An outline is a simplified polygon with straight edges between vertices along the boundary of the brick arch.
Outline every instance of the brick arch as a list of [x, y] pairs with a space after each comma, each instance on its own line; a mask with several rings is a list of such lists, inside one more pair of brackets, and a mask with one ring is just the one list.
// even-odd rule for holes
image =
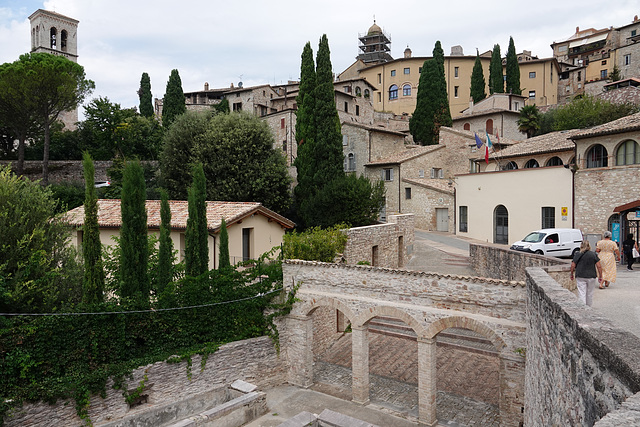
[[439, 332], [452, 327], [468, 329], [480, 334], [489, 339], [497, 350], [501, 352], [506, 346], [503, 340], [490, 328], [484, 324], [470, 318], [457, 316], [443, 318], [433, 322], [426, 328], [424, 338], [433, 339]]
[[418, 336], [424, 336], [425, 330], [423, 325], [411, 315], [404, 311], [395, 307], [383, 305], [380, 305], [369, 308], [359, 315], [352, 323], [353, 327], [361, 327], [377, 316], [387, 316], [396, 318], [404, 322], [413, 329]]
[[353, 310], [341, 301], [337, 299], [329, 297], [323, 297], [321, 298], [315, 298], [309, 301], [306, 301], [299, 306], [296, 310], [299, 314], [306, 316], [310, 316], [318, 307], [330, 307], [339, 310], [353, 323], [356, 316]]

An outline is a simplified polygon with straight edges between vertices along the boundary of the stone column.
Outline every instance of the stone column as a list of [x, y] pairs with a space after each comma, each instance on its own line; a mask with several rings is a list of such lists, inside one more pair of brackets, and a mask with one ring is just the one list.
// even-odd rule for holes
[[500, 400], [499, 404], [500, 412], [500, 425], [520, 425], [524, 420], [523, 410], [524, 406], [525, 374], [525, 358], [508, 350], [503, 350], [500, 355]]
[[307, 388], [313, 384], [313, 353], [312, 349], [313, 337], [313, 321], [311, 316], [288, 315], [287, 320], [287, 325], [290, 331], [290, 339], [287, 353], [289, 365], [288, 382], [295, 385]]
[[364, 405], [369, 404], [369, 356], [368, 333], [368, 326], [366, 325], [356, 327], [352, 325], [352, 402]]
[[418, 337], [418, 395], [419, 421], [420, 425], [437, 426], [436, 409], [436, 397], [437, 393], [436, 380], [437, 369], [436, 366], [436, 338], [430, 339]]

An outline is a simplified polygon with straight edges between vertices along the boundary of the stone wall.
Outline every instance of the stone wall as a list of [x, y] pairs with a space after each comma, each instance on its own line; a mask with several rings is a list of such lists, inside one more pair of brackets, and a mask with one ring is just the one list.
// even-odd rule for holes
[[469, 250], [470, 266], [478, 276], [506, 280], [512, 280], [523, 281], [526, 279], [525, 272], [526, 267], [549, 267], [554, 266], [554, 274], [564, 287], [571, 289], [574, 287], [569, 278], [570, 265], [571, 259], [563, 259], [521, 252], [500, 247], [470, 243]]
[[[414, 217], [411, 213], [406, 215], [390, 215], [386, 224], [352, 228], [346, 231], [348, 238], [344, 253], [346, 264], [354, 265], [361, 261], [367, 261], [372, 265], [393, 268], [402, 267], [408, 260], [408, 255], [412, 252], [414, 239]], [[378, 254], [374, 260], [374, 253]]]
[[570, 292], [560, 286], [542, 268], [527, 268], [527, 280], [527, 350], [526, 357], [524, 426], [543, 426], [594, 425], [598, 427], [621, 426], [637, 426], [640, 419], [640, 357], [640, 338], [614, 326], [595, 311], [579, 302]]
[[[84, 178], [82, 160], [70, 160], [68, 161], [49, 161], [49, 183], [54, 184], [65, 182], [75, 182], [84, 183]], [[42, 178], [42, 161], [25, 161], [23, 175], [32, 180], [38, 180]], [[111, 167], [112, 161], [94, 161], [95, 173], [95, 181], [103, 181], [108, 180], [107, 173], [107, 169]], [[17, 161], [0, 161], [0, 167], [10, 165], [15, 172]]]
[[[94, 424], [120, 419], [148, 408], [184, 399], [190, 396], [216, 389], [240, 379], [264, 388], [271, 387], [282, 384], [286, 381], [286, 374], [272, 342], [267, 336], [224, 344], [218, 351], [209, 356], [204, 371], [200, 370], [200, 355], [192, 357], [192, 376], [190, 380], [187, 375], [187, 363], [171, 364], [159, 362], [136, 369], [128, 383], [128, 389], [136, 389], [146, 373], [148, 386], [143, 392], [148, 395], [148, 403], [130, 409], [123, 396], [121, 390], [114, 390], [112, 381], [107, 382], [106, 399], [93, 395], [89, 411], [89, 417]], [[81, 425], [82, 423], [76, 413], [74, 401], [66, 402], [60, 401], [54, 406], [42, 402], [25, 404], [22, 408], [14, 410], [12, 418], [5, 418], [5, 427], [33, 427], [69, 425]]]

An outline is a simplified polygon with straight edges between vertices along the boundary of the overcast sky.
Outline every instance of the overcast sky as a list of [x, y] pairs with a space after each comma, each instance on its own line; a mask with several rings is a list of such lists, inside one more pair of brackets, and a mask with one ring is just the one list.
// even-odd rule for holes
[[78, 20], [78, 61], [97, 86], [91, 97], [103, 96], [126, 107], [138, 106], [137, 90], [142, 72], [150, 73], [153, 97], [162, 98], [170, 72], [174, 68], [179, 70], [185, 92], [201, 90], [205, 81], [213, 88], [222, 88], [242, 81], [246, 87], [265, 83], [278, 84], [299, 78], [301, 53], [306, 42], [310, 41], [315, 54], [321, 34], [327, 33], [334, 72], [339, 73], [353, 63], [358, 52], [358, 35], [366, 32], [375, 20], [391, 38], [391, 53], [394, 58], [401, 58], [408, 45], [415, 56], [430, 56], [436, 40], [440, 40], [447, 56], [454, 45], [461, 45], [467, 55], [490, 50], [496, 42], [505, 56], [510, 35], [514, 37], [517, 52], [528, 50], [540, 58], [552, 56], [551, 42], [564, 40], [573, 35], [576, 29], [618, 27], [631, 23], [635, 15], [640, 15], [640, 0], [595, 1], [591, 0], [573, 1], [541, 0], [526, 2], [510, 0], [473, 0], [443, 1], [405, 0], [401, 2], [375, 0], [309, 1], [271, 0], [220, 1], [216, 0], [54, 0], [46, 1], [24, 0], [0, 0], [0, 63], [11, 62], [30, 50], [30, 28], [28, 17], [38, 9], [51, 10]]

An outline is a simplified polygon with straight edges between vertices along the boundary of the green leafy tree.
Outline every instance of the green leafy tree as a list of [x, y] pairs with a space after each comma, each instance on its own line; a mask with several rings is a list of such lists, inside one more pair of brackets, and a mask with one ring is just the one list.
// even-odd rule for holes
[[18, 69], [27, 81], [19, 87], [16, 99], [21, 99], [20, 120], [32, 119], [42, 127], [44, 135], [43, 164], [43, 184], [48, 185], [48, 173], [51, 127], [59, 118], [62, 112], [75, 109], [91, 92], [95, 86], [93, 81], [86, 79], [84, 68], [80, 65], [60, 55], [53, 55], [45, 53], [32, 53], [21, 55], [18, 61], [13, 63], [14, 69]]
[[100, 234], [98, 222], [98, 209], [96, 191], [94, 184], [94, 177], [95, 171], [93, 162], [89, 154], [85, 152], [83, 158], [83, 162], [85, 185], [84, 220], [82, 246], [83, 250], [82, 252], [84, 263], [83, 302], [90, 304], [101, 303], [103, 299], [104, 283], [104, 271], [102, 261]]
[[631, 104], [614, 104], [608, 101], [588, 95], [575, 98], [569, 103], [546, 112], [543, 116], [542, 121], [545, 124], [541, 131], [549, 129], [555, 131], [573, 129], [582, 129], [606, 123], [635, 113], [639, 111], [638, 106]]
[[527, 134], [527, 138], [532, 138], [540, 128], [541, 115], [536, 105], [528, 105], [521, 108], [520, 113], [519, 119], [517, 121], [519, 131]]
[[62, 217], [52, 215], [57, 209], [57, 204], [49, 188], [42, 186], [39, 182], [23, 179], [11, 172], [11, 167], [0, 168], [0, 259], [0, 312], [49, 312], [62, 309], [66, 306], [79, 302], [82, 296], [82, 272], [75, 260], [75, 254], [69, 244], [69, 230]]
[[312, 227], [302, 232], [293, 232], [285, 234], [283, 240], [283, 255], [285, 259], [296, 259], [312, 261], [333, 262], [337, 254], [343, 253], [347, 242], [347, 235], [342, 231], [349, 227], [344, 224], [337, 224], [324, 230], [319, 227]]
[[174, 262], [175, 260], [173, 252], [173, 243], [171, 239], [171, 212], [166, 191], [160, 190], [161, 202], [160, 213], [161, 219], [159, 240], [156, 294], [161, 295], [165, 289], [173, 280]]
[[141, 77], [140, 86], [138, 93], [140, 102], [139, 106], [140, 114], [145, 117], [152, 117], [154, 113], [154, 110], [152, 102], [152, 98], [150, 78], [148, 73], [144, 72]]
[[506, 73], [506, 92], [519, 95], [521, 94], [520, 81], [520, 72], [518, 60], [514, 42], [512, 37], [510, 37], [508, 50], [506, 57], [506, 65], [505, 69]]
[[500, 48], [499, 44], [495, 44], [492, 53], [489, 70], [489, 82], [490, 94], [497, 93], [504, 93], [504, 81], [502, 61], [501, 55]]
[[214, 110], [218, 112], [219, 113], [226, 114], [230, 113], [230, 111], [228, 99], [224, 98], [220, 103], [214, 105]]
[[438, 93], [439, 90], [438, 73], [439, 64], [433, 59], [429, 59], [424, 62], [420, 76], [416, 101], [416, 108], [409, 122], [409, 130], [413, 137], [414, 141], [422, 145], [433, 145], [438, 143], [439, 128], [436, 123], [436, 111], [440, 104], [433, 94]]
[[119, 127], [128, 119], [133, 118], [136, 114], [135, 109], [124, 109], [117, 103], [113, 103], [106, 97], [99, 97], [90, 101], [85, 107], [85, 120], [79, 124], [79, 131], [83, 144], [81, 148], [87, 151], [98, 160], [110, 160], [117, 154], [123, 157], [121, 153], [124, 148], [124, 145], [118, 133]]
[[609, 75], [608, 81], [613, 82], [615, 82], [620, 80], [623, 78], [620, 72], [620, 71], [619, 67], [615, 64], [612, 71]]
[[163, 99], [162, 118], [162, 125], [168, 128], [176, 118], [186, 112], [186, 107], [184, 94], [180, 77], [177, 69], [172, 70], [168, 81], [166, 87], [165, 95]]
[[229, 239], [228, 232], [225, 219], [222, 218], [219, 237], [220, 241], [219, 246], [219, 269], [227, 269], [231, 267], [229, 251]]
[[280, 152], [273, 148], [275, 143], [272, 132], [266, 123], [253, 115], [246, 113], [219, 114], [212, 116], [210, 112], [188, 112], [178, 118], [165, 135], [163, 149], [160, 160], [163, 183], [171, 198], [185, 200], [191, 179], [189, 172], [183, 165], [203, 163], [206, 180], [207, 200], [260, 202], [266, 207], [283, 214], [290, 205], [290, 179], [284, 158]]
[[205, 273], [208, 269], [208, 232], [206, 210], [206, 181], [202, 164], [197, 162], [192, 168], [192, 185], [188, 192], [188, 214], [187, 225], [185, 235], [185, 270], [187, 275], [195, 277]]
[[477, 53], [471, 77], [471, 87], [470, 92], [474, 103], [477, 103], [481, 101], [486, 98], [486, 84], [482, 65], [480, 57], [478, 51]]
[[121, 205], [121, 211], [122, 223], [120, 237], [121, 256], [120, 261], [120, 279], [121, 283], [120, 296], [137, 307], [149, 307], [149, 279], [147, 270], [148, 258], [148, 241], [147, 236], [148, 228], [146, 206], [146, 190], [143, 169], [138, 160], [127, 162], [124, 169]]

